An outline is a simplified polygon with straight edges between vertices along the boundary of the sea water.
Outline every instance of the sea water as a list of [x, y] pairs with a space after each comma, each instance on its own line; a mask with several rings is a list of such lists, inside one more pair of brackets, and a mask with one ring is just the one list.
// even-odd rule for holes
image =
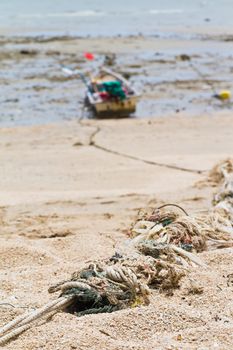
[[216, 28], [227, 27], [232, 27], [233, 9], [233, 0], [152, 0], [51, 0], [0, 0], [0, 33], [8, 34], [47, 35], [105, 36], [128, 35], [135, 35], [139, 34], [148, 35], [167, 35], [175, 32], [177, 28], [185, 30], [203, 27], [212, 27]]

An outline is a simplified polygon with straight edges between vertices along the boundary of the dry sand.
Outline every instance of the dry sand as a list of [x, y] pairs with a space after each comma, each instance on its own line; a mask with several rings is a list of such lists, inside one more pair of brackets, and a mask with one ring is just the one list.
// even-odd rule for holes
[[[0, 265], [0, 324], [2, 325], [27, 309], [38, 307], [52, 299], [47, 290], [50, 285], [69, 277], [71, 273], [80, 268], [88, 261], [110, 257], [127, 238], [126, 231], [136, 216], [139, 208], [158, 205], [165, 202], [173, 202], [183, 205], [190, 213], [207, 208], [211, 205], [212, 188], [199, 189], [193, 186], [216, 162], [232, 155], [233, 148], [232, 125], [232, 116], [222, 113], [212, 117], [187, 118], [183, 117], [148, 120], [119, 120], [71, 122], [53, 125], [28, 127], [6, 128], [0, 130], [0, 152], [1, 166], [0, 189], [0, 220], [1, 224]], [[204, 288], [203, 294], [193, 295], [188, 292], [189, 278], [184, 278], [180, 289], [175, 291], [173, 296], [167, 296], [157, 291], [153, 292], [149, 306], [109, 314], [93, 315], [78, 318], [72, 315], [60, 313], [47, 322], [26, 332], [4, 348], [8, 349], [59, 350], [78, 349], [114, 350], [127, 349], [232, 349], [233, 339], [233, 286], [228, 283], [227, 275], [233, 272], [232, 262], [233, 254], [232, 248], [202, 253], [201, 258], [209, 265], [206, 270], [194, 270], [191, 275], [198, 285]]]

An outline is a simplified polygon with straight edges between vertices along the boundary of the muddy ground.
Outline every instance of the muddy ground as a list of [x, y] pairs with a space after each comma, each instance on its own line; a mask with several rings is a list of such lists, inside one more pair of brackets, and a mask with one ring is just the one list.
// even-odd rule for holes
[[[222, 37], [183, 40], [175, 39], [145, 38], [140, 36], [125, 38], [72, 38], [68, 37], [54, 38], [1, 37], [0, 64], [1, 73], [0, 80], [0, 100], [1, 106], [0, 125], [15, 125], [40, 124], [62, 120], [70, 120], [81, 117], [88, 118], [92, 116], [88, 113], [82, 111], [85, 88], [80, 79], [65, 76], [60, 65], [65, 65], [71, 68], [86, 73], [88, 77], [103, 64], [111, 64], [110, 68], [119, 72], [129, 79], [141, 96], [136, 113], [133, 117], [141, 118], [184, 113], [188, 115], [194, 115], [202, 113], [211, 113], [221, 110], [232, 110], [232, 102], [223, 103], [212, 96], [223, 89], [232, 90], [233, 72], [231, 46], [231, 39]], [[94, 62], [88, 62], [83, 55], [88, 50], [95, 54]], [[111, 60], [106, 60], [106, 56], [115, 57]]]

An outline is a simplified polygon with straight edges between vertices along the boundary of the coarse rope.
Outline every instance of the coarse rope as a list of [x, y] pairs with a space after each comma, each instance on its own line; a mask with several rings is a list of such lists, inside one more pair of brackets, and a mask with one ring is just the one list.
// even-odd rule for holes
[[[4, 345], [6, 343], [11, 339], [17, 336], [23, 332], [31, 327], [33, 322], [37, 320], [48, 313], [60, 310], [66, 306], [69, 305], [73, 298], [73, 297], [62, 297], [55, 300], [54, 300], [50, 302], [41, 308], [32, 312], [33, 313], [26, 313], [16, 318], [5, 326], [0, 329], [0, 334], [1, 336], [0, 341], [0, 345]], [[5, 336], [3, 335], [7, 333]]]
[[[3, 345], [34, 325], [43, 316], [54, 314], [62, 310], [73, 313], [79, 316], [104, 312], [111, 312], [125, 308], [149, 304], [148, 296], [151, 288], [158, 288], [163, 291], [178, 287], [181, 279], [192, 267], [207, 267], [204, 263], [195, 253], [200, 252], [210, 247], [224, 247], [233, 245], [233, 160], [228, 160], [214, 168], [210, 174], [220, 187], [213, 200], [213, 208], [205, 215], [190, 216], [183, 208], [175, 204], [166, 204], [153, 211], [152, 215], [144, 215], [143, 219], [137, 221], [131, 231], [132, 237], [128, 246], [129, 250], [124, 256], [116, 255], [114, 259], [107, 259], [101, 262], [92, 264], [86, 268], [73, 274], [70, 280], [63, 281], [49, 288], [50, 293], [60, 292], [59, 297], [37, 310], [30, 313], [26, 313], [17, 317], [0, 329], [0, 345]], [[185, 215], [179, 215], [173, 211], [165, 209], [169, 206], [178, 207]]]
[[160, 210], [166, 207], [171, 206], [179, 208], [180, 210], [184, 212], [185, 215], [189, 216], [189, 215], [186, 210], [179, 205], [172, 203], [166, 203], [168, 204], [161, 205], [161, 206], [156, 209], [159, 210]]

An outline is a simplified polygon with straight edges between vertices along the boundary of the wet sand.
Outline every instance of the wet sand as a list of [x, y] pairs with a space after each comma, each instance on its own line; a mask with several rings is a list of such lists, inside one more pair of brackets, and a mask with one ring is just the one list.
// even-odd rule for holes
[[[176, 115], [183, 113], [190, 115], [211, 114], [220, 111], [232, 111], [232, 102], [223, 103], [213, 98], [213, 94], [223, 89], [233, 90], [232, 82], [233, 78], [231, 46], [233, 38], [229, 35], [196, 37], [190, 39], [146, 37], [92, 38], [48, 37], [11, 37], [1, 36], [0, 41], [1, 45], [0, 60], [1, 78], [0, 96], [1, 107], [0, 126], [28, 125], [42, 124], [60, 121], [78, 119], [82, 114], [82, 105], [85, 88], [80, 80], [71, 78], [64, 75], [61, 69], [62, 64], [88, 74], [105, 62], [105, 55], [115, 55], [115, 59], [111, 68], [123, 74], [133, 85], [142, 96], [137, 109], [136, 118]], [[82, 54], [87, 51], [95, 53], [95, 61], [87, 62]]]
[[[65, 279], [89, 261], [110, 257], [120, 245], [127, 240], [127, 230], [135, 219], [140, 208], [155, 206], [168, 202], [174, 202], [183, 206], [190, 213], [209, 208], [214, 189], [194, 186], [196, 182], [206, 177], [208, 171], [215, 163], [232, 155], [233, 148], [232, 127], [232, 114], [225, 112], [216, 113], [212, 117], [205, 115], [193, 117], [182, 116], [150, 119], [114, 120], [98, 121], [92, 120], [74, 121], [38, 126], [0, 128], [0, 141], [1, 174], [0, 181], [0, 220], [1, 224], [0, 261], [0, 324], [7, 322], [20, 313], [40, 306], [52, 299], [47, 290], [50, 285]], [[26, 332], [4, 348], [9, 349], [44, 349], [48, 350], [61, 349], [104, 349], [115, 350], [132, 349], [136, 350], [149, 349], [231, 349], [233, 340], [232, 304], [233, 290], [226, 276], [232, 272], [232, 248], [201, 253], [201, 258], [209, 265], [206, 270], [193, 269], [190, 276], [203, 290], [203, 294], [189, 294], [189, 278], [184, 278], [180, 289], [174, 291], [174, 295], [167, 296], [157, 290], [153, 290], [150, 306], [106, 314], [85, 316], [81, 318], [63, 313], [57, 315], [47, 322]]]

